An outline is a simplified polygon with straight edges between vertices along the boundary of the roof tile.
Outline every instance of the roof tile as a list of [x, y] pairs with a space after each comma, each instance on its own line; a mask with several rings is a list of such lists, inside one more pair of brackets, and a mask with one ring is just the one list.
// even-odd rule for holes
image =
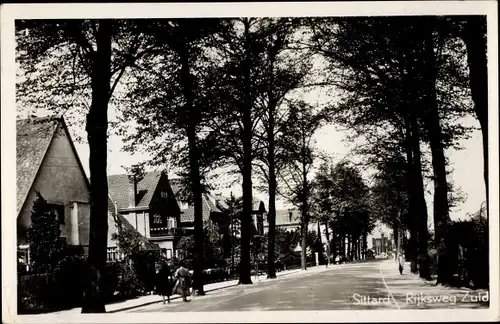
[[[128, 174], [119, 174], [117, 175], [112, 175], [108, 176], [108, 188], [110, 197], [117, 205], [118, 209], [129, 208], [129, 189], [132, 185], [129, 181]], [[150, 203], [161, 176], [161, 172], [155, 171], [145, 173], [144, 177], [138, 184], [137, 188], [139, 201], [135, 207], [147, 207]]]
[[19, 213], [32, 185], [55, 132], [60, 122], [60, 118], [48, 117], [34, 118], [16, 120], [16, 166], [17, 206], [17, 212]]

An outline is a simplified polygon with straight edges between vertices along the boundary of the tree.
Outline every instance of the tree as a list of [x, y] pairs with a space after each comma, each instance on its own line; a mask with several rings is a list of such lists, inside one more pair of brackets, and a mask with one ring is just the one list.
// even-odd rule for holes
[[361, 247], [366, 246], [365, 240], [367, 236], [373, 229], [374, 223], [369, 211], [370, 209], [369, 202], [370, 198], [369, 193], [369, 189], [358, 170], [354, 166], [349, 166], [346, 162], [342, 162], [335, 165], [331, 172], [331, 184], [329, 196], [332, 198], [332, 204], [336, 210], [337, 214], [336, 220], [329, 222], [333, 232], [337, 233], [340, 240], [340, 245], [344, 245], [346, 237], [348, 241], [347, 251], [349, 259], [358, 258], [360, 253]]
[[483, 143], [483, 162], [484, 176], [486, 191], [486, 195], [487, 203], [489, 198], [488, 173], [488, 84], [487, 61], [486, 17], [482, 16], [470, 15], [461, 21], [465, 21], [463, 27], [458, 29], [459, 35], [463, 40], [467, 49], [467, 60], [469, 68], [469, 82], [476, 115], [481, 127]]
[[[212, 268], [219, 265], [223, 260], [222, 238], [217, 225], [209, 219], [203, 223], [204, 252], [203, 250], [204, 260], [203, 268]], [[186, 258], [185, 256], [197, 255], [195, 253], [196, 248], [197, 248], [194, 235], [187, 236], [183, 236], [179, 241], [177, 247], [188, 261], [191, 258]]]
[[133, 119], [138, 122], [136, 129], [125, 140], [129, 143], [127, 150], [134, 151], [139, 145], [153, 152], [152, 165], [163, 165], [168, 158], [181, 172], [189, 189], [189, 201], [194, 204], [195, 242], [196, 242], [193, 285], [198, 295], [204, 295], [203, 282], [203, 231], [202, 198], [206, 173], [216, 162], [211, 134], [204, 134], [207, 123], [213, 114], [207, 102], [207, 94], [210, 90], [210, 75], [214, 69], [215, 61], [210, 57], [211, 39], [218, 29], [224, 27], [219, 19], [170, 19], [151, 22], [148, 31], [151, 36], [151, 44], [161, 52], [152, 53], [134, 64], [137, 69], [134, 75], [135, 82], [129, 84], [130, 91], [127, 95], [128, 108], [121, 120]]
[[280, 194], [287, 199], [291, 203], [301, 209], [301, 215], [302, 265], [302, 269], [306, 270], [306, 254], [307, 234], [310, 215], [310, 206], [312, 185], [309, 179], [310, 172], [314, 162], [318, 155], [313, 146], [314, 142], [313, 136], [318, 128], [324, 124], [328, 119], [328, 111], [324, 108], [316, 109], [303, 101], [298, 101], [289, 103], [289, 114], [287, 120], [286, 132], [284, 135], [284, 141], [288, 150], [287, 162], [280, 173], [280, 177], [283, 183], [285, 188]]
[[261, 108], [257, 109], [262, 112], [260, 126], [256, 131], [257, 142], [262, 144], [256, 147], [257, 155], [256, 164], [264, 181], [268, 185], [264, 189], [269, 196], [268, 212], [267, 216], [269, 224], [268, 243], [269, 247], [267, 256], [268, 264], [268, 278], [272, 279], [276, 278], [274, 247], [275, 243], [276, 202], [277, 186], [277, 173], [285, 162], [286, 156], [283, 152], [286, 148], [281, 141], [283, 122], [287, 111], [283, 107], [283, 102], [287, 94], [300, 87], [304, 84], [304, 80], [311, 67], [308, 53], [299, 53], [289, 48], [288, 44], [293, 41], [293, 36], [297, 29], [290, 18], [267, 18], [262, 20], [262, 25], [259, 31], [263, 39], [264, 49], [260, 92], [255, 103]]
[[239, 238], [241, 234], [241, 228], [242, 206], [242, 201], [241, 197], [236, 198], [231, 191], [230, 198], [226, 200], [228, 216], [230, 219], [229, 237], [230, 241], [231, 268], [233, 272], [235, 267], [234, 267], [236, 263], [239, 263], [240, 259], [238, 254], [236, 256], [239, 245], [240, 245]]
[[371, 208], [376, 218], [385, 224], [392, 228], [394, 239], [397, 244], [397, 252], [395, 258], [399, 255], [399, 249], [402, 247], [398, 244], [400, 241], [400, 236], [408, 227], [408, 221], [405, 216], [408, 214], [408, 190], [406, 186], [406, 173], [407, 167], [401, 164], [407, 163], [402, 155], [398, 161], [388, 161], [376, 174], [374, 178], [374, 183], [371, 189]]
[[31, 261], [31, 270], [35, 273], [47, 273], [54, 270], [59, 262], [63, 259], [64, 255], [65, 244], [60, 238], [60, 225], [56, 215], [51, 211], [47, 202], [43, 197], [40, 192], [36, 191], [36, 199], [34, 202], [31, 217], [31, 224], [28, 230], [27, 235]]
[[337, 110], [340, 122], [365, 134], [369, 131], [371, 137], [377, 141], [384, 140], [387, 130], [395, 132], [397, 142], [405, 148], [408, 170], [407, 175], [409, 192], [412, 271], [416, 271], [417, 255], [420, 262], [420, 276], [428, 278], [427, 253], [427, 216], [423, 182], [423, 162], [425, 158], [421, 151], [421, 143], [428, 143], [431, 148], [435, 189], [435, 204], [434, 217], [438, 230], [435, 237], [439, 238], [448, 213], [445, 148], [454, 146], [457, 140], [467, 135], [467, 129], [457, 124], [456, 116], [463, 116], [469, 113], [464, 95], [463, 78], [459, 61], [460, 49], [456, 44], [444, 42], [443, 29], [437, 18], [416, 17], [411, 19], [391, 18], [369, 18], [362, 20], [342, 19], [332, 24], [324, 23], [312, 24], [316, 31], [316, 47], [330, 60], [332, 68], [342, 69], [339, 87], [348, 93]]
[[219, 154], [232, 160], [242, 178], [242, 190], [243, 194], [241, 226], [241, 245], [240, 284], [251, 284], [250, 244], [251, 240], [252, 188], [252, 163], [255, 157], [255, 128], [260, 119], [260, 113], [255, 104], [260, 73], [259, 66], [263, 47], [258, 32], [260, 24], [260, 19], [254, 18], [239, 18], [228, 20], [231, 27], [222, 34], [218, 41], [222, 45], [219, 47], [221, 66], [217, 74], [218, 82], [214, 88], [213, 94], [216, 99], [219, 118], [214, 121], [211, 127], [220, 134], [219, 141], [224, 143]]
[[[314, 209], [313, 218], [317, 219], [319, 224], [323, 224], [325, 227], [325, 231], [327, 246], [327, 250], [326, 250], [328, 262], [330, 262], [331, 244], [329, 228], [330, 224], [333, 220], [334, 208], [331, 195], [332, 181], [331, 175], [332, 175], [331, 161], [325, 160], [319, 167], [313, 183], [314, 189], [313, 201]], [[332, 241], [337, 242], [334, 237]], [[321, 235], [321, 234], [318, 229], [318, 234]]]
[[[107, 163], [108, 105], [121, 78], [130, 64], [151, 49], [144, 47], [144, 39], [139, 21], [102, 19], [96, 20], [59, 20], [22, 20], [16, 22], [16, 58], [20, 65], [21, 71], [16, 94], [22, 106], [32, 109], [45, 109], [59, 114], [69, 111], [77, 120], [79, 114], [86, 114], [85, 128], [90, 151], [89, 163], [90, 173], [90, 233], [87, 276], [82, 313], [105, 313], [104, 301], [100, 292], [101, 280], [107, 258], [107, 212], [108, 192], [106, 167]], [[90, 106], [86, 101], [90, 96], [91, 100]]]

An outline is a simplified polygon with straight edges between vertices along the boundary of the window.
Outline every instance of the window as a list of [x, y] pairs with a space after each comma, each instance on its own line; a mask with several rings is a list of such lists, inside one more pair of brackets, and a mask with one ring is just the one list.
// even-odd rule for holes
[[154, 214], [153, 217], [153, 223], [156, 224], [161, 224], [162, 222], [161, 217], [162, 216], [158, 214]]
[[119, 253], [118, 248], [108, 248], [107, 251], [107, 261], [109, 262], [116, 261], [120, 259], [120, 257]]
[[54, 204], [48, 204], [49, 210], [55, 215], [58, 220], [59, 224], [63, 225], [64, 224], [65, 224], [64, 205]]
[[168, 199], [168, 192], [166, 191], [161, 191], [161, 198]]
[[175, 218], [168, 218], [167, 225], [168, 228], [175, 228], [176, 226]]
[[172, 250], [170, 249], [166, 249], [166, 257], [167, 259], [171, 259], [172, 257]]

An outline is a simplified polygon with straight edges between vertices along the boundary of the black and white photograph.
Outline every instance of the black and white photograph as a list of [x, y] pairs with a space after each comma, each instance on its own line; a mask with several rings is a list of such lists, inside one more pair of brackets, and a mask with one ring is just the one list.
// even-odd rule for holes
[[491, 1], [208, 3], [8, 4], [1, 7], [2, 139], [2, 317], [4, 323], [77, 322], [253, 322], [472, 321], [499, 320], [498, 109], [498, 63], [497, 2]]

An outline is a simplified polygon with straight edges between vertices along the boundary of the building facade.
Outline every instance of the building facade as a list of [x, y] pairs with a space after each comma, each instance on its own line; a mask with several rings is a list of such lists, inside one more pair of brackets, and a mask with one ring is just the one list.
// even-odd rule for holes
[[19, 259], [29, 264], [29, 248], [27, 240], [27, 231], [31, 224], [31, 214], [37, 191], [41, 194], [47, 202], [60, 223], [61, 239], [65, 241], [70, 248], [74, 248], [86, 254], [88, 248], [89, 241], [90, 191], [90, 186], [65, 122], [63, 118], [48, 117], [44, 118], [30, 118], [17, 121], [16, 173], [17, 183], [17, 239]]
[[128, 222], [135, 230], [149, 241], [158, 245], [167, 258], [172, 258], [175, 254], [175, 243], [182, 236], [182, 232], [177, 228], [180, 221], [180, 209], [178, 205], [167, 176], [164, 172], [154, 171], [156, 172], [146, 172], [141, 179], [132, 177], [125, 174], [111, 175], [108, 178], [109, 195], [112, 201], [116, 206], [116, 212]]

